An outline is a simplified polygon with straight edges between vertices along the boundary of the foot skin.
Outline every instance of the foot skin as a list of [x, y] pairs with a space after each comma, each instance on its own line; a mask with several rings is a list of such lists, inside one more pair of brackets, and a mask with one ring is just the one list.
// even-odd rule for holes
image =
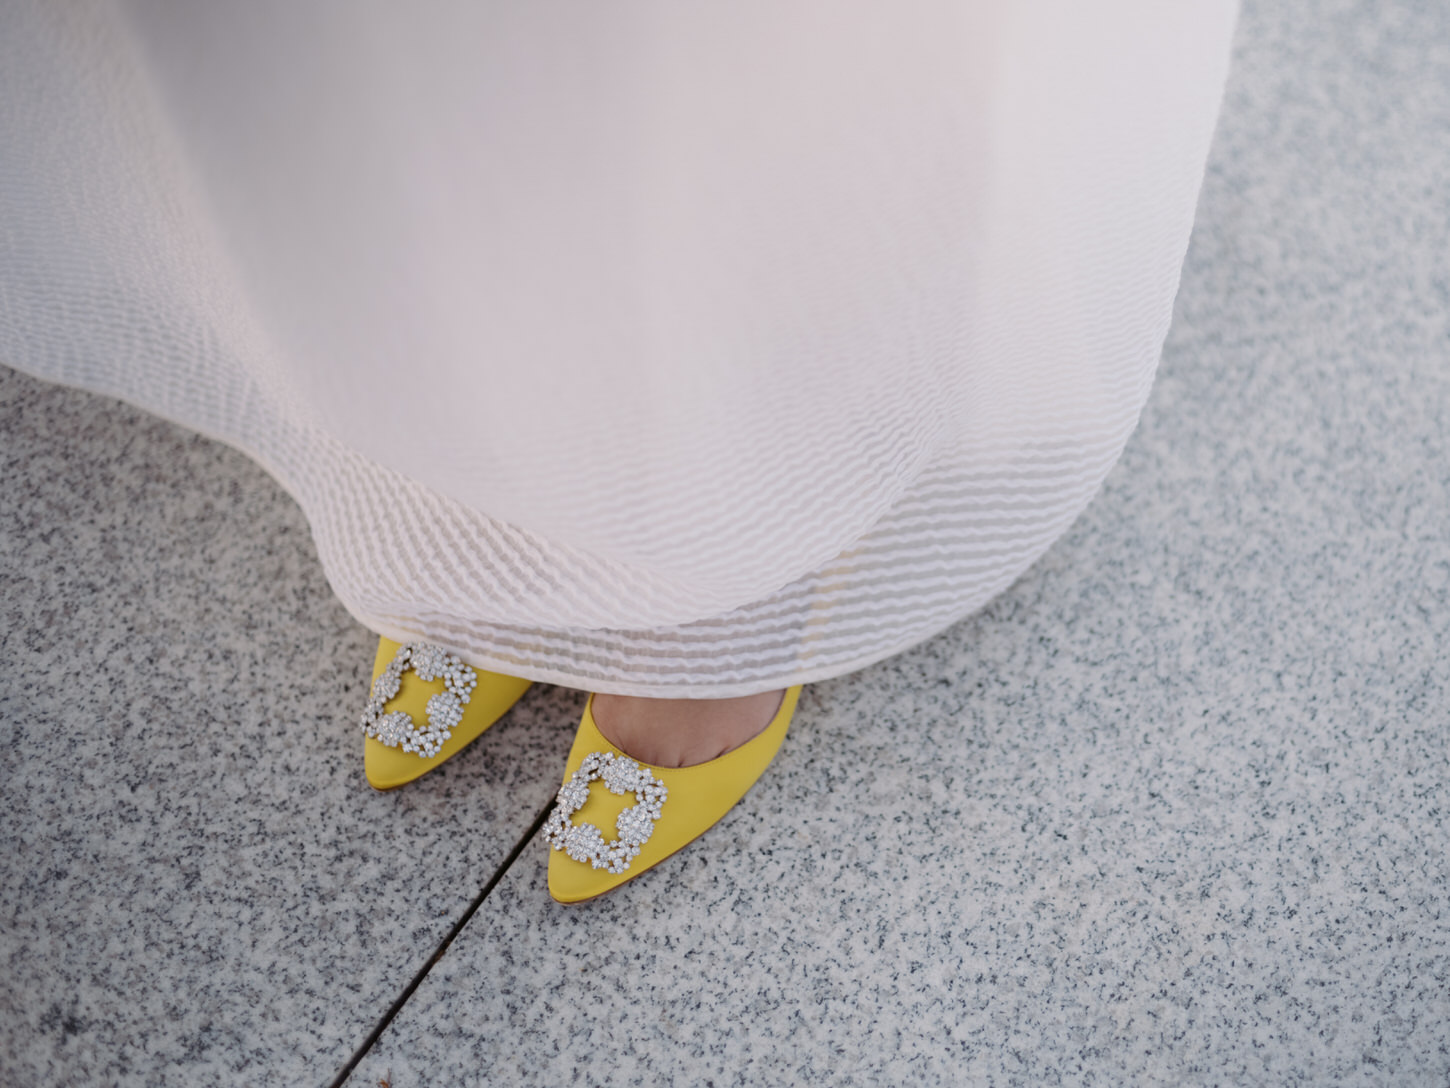
[[784, 690], [730, 699], [654, 699], [596, 694], [593, 698], [593, 718], [602, 735], [619, 749], [643, 763], [670, 768], [688, 767], [713, 760], [753, 739], [768, 726], [781, 706]]

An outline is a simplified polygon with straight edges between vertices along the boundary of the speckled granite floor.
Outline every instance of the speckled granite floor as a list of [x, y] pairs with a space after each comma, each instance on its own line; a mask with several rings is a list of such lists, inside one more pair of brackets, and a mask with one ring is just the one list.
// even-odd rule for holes
[[[508, 862], [551, 794], [580, 702], [574, 693], [538, 688], [487, 741], [407, 791], [376, 796], [362, 783], [353, 724], [373, 641], [329, 596], [296, 507], [246, 458], [114, 403], [0, 371], [0, 649], [0, 804], [0, 1085], [329, 1084], [407, 996], [351, 1073], [349, 1085], [645, 1083], [1431, 1085], [1450, 1084], [1450, 179], [1450, 10], [1440, 3], [1325, 3], [1303, 12], [1257, 2], [1244, 11], [1234, 72], [1163, 369], [1140, 429], [1099, 500], [1038, 567], [984, 613], [894, 661], [810, 690], [777, 766], [704, 843], [601, 902], [567, 910], [548, 900], [537, 840]], [[413, 992], [407, 990], [457, 926], [458, 935]]]

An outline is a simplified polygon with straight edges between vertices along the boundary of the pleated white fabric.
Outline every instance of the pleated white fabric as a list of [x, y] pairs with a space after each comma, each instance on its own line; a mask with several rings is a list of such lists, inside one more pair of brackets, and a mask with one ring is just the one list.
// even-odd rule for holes
[[441, 641], [481, 668], [625, 694], [727, 696], [838, 675], [904, 649], [982, 606], [1037, 559], [1093, 496], [1136, 423], [1165, 337], [1226, 69], [1233, 4], [784, 1], [708, 4], [531, 0], [526, 4], [319, 2], [57, 4], [12, 0], [0, 14], [0, 360], [43, 377], [113, 394], [240, 447], [263, 463], [304, 507], [330, 584], [358, 619], [384, 634]]

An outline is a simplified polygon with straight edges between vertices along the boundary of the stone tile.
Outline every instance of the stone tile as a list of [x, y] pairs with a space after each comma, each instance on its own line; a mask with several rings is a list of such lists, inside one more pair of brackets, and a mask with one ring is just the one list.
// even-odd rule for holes
[[1244, 10], [1231, 86], [1160, 381], [1126, 456], [1093, 506], [1041, 564], [984, 613], [882, 666], [811, 689], [776, 767], [702, 843], [600, 902], [571, 910], [546, 899], [541, 844], [531, 846], [358, 1068], [351, 1084], [757, 1084], [1444, 1085], [1450, 1075], [1450, 369], [1446, 105], [1450, 15], [1441, 5], [1337, 3], [1305, 12], [1256, 2]]
[[552, 792], [579, 704], [575, 694], [538, 688], [481, 744], [409, 789], [377, 795], [364, 782], [355, 716], [364, 698], [375, 640], [343, 611], [323, 581], [301, 513], [270, 479], [242, 455], [109, 400], [47, 386], [0, 368], [0, 583], [0, 658], [0, 745], [5, 767], [0, 789], [0, 1082], [7, 1084], [327, 1083], [340, 1070], [522, 835]]
[[[1033, 576], [990, 614], [889, 664], [813, 689], [773, 773], [703, 842], [605, 900], [574, 909], [546, 898], [543, 845], [533, 843], [350, 1080], [351, 1085], [507, 1084], [1070, 1083], [1442, 1083], [1450, 1065], [1450, 919], [1447, 915], [1446, 736], [1435, 718], [1447, 695], [1406, 633], [1383, 647], [1415, 666], [1387, 701], [1327, 639], [1246, 670], [1245, 649], [1268, 632], [1242, 615], [1150, 608], [1166, 570], [1110, 599], [1061, 599], [1083, 572], [1068, 562]], [[1185, 671], [1176, 662], [1202, 632], [1223, 645], [1223, 662]], [[1295, 678], [1320, 666], [1343, 677], [1337, 689], [1312, 697]]]

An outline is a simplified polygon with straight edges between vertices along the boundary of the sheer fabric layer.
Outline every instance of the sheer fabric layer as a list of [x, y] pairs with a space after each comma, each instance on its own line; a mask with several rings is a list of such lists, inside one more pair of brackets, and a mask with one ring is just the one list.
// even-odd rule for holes
[[113, 394], [236, 445], [259, 459], [303, 505], [331, 585], [359, 620], [390, 636], [441, 640], [479, 666], [592, 689], [637, 694], [730, 695], [840, 674], [905, 648], [980, 607], [1037, 559], [1095, 493], [1136, 422], [1161, 351], [1223, 81], [1234, 9], [1227, 4], [881, 4], [773, 2], [686, 9], [667, 3], [66, 5], [7, 4], [0, 28], [0, 359], [43, 377]]

